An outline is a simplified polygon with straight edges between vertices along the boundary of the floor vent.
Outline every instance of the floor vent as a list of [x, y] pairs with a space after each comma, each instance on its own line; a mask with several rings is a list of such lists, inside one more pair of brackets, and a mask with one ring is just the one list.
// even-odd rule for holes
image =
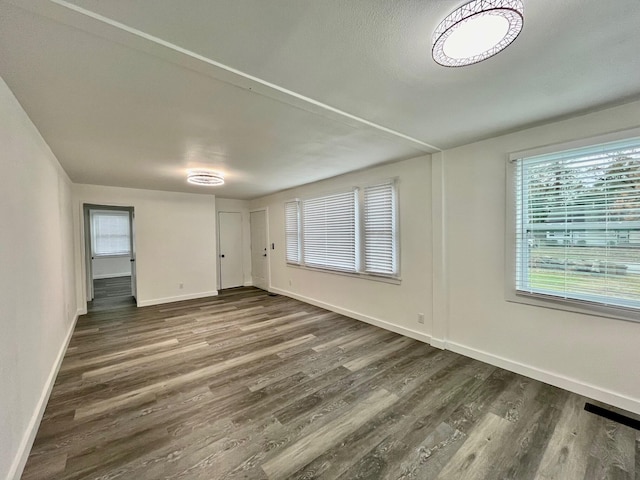
[[634, 419], [616, 412], [611, 411], [601, 407], [594, 405], [590, 403], [585, 403], [584, 409], [588, 412], [592, 413], [640, 431], [640, 420]]

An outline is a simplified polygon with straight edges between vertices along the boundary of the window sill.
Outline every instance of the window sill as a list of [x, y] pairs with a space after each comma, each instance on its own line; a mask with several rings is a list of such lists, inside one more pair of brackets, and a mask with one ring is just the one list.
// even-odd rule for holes
[[627, 321], [640, 322], [640, 312], [634, 309], [629, 309], [622, 307], [615, 307], [578, 300], [565, 299], [548, 295], [511, 290], [507, 295], [506, 300], [510, 302], [523, 304], [587, 315], [603, 317]]
[[363, 273], [358, 273], [335, 270], [324, 268], [306, 266], [287, 262], [285, 266], [299, 269], [324, 273], [363, 279], [396, 285], [400, 285], [402, 281], [401, 277], [396, 277]]

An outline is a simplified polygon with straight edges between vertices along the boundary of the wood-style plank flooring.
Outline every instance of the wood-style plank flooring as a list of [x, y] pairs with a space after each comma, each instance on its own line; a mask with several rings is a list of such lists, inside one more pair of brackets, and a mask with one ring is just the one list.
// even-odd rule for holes
[[576, 480], [617, 479], [640, 480], [640, 437], [637, 431], [583, 411], [585, 398], [525, 377], [281, 296], [272, 297], [257, 289], [243, 288], [223, 292], [219, 297], [146, 308], [126, 308], [89, 314], [80, 318], [61, 368], [23, 476], [27, 479], [301, 479], [513, 479]]
[[113, 278], [93, 279], [94, 289], [94, 300], [87, 303], [87, 311], [91, 313], [99, 311], [125, 307], [135, 306], [135, 298], [131, 295], [132, 289], [132, 276], [113, 277]]

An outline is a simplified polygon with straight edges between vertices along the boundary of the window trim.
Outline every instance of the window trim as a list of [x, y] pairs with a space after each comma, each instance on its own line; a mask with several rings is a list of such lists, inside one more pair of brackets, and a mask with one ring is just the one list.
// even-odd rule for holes
[[[312, 271], [327, 273], [356, 278], [360, 278], [398, 285], [402, 282], [401, 271], [401, 246], [399, 177], [393, 177], [367, 182], [352, 186], [315, 193], [310, 195], [291, 198], [283, 202], [283, 211], [285, 203], [298, 202], [298, 229], [299, 259], [298, 263], [287, 261], [285, 248], [285, 266]], [[355, 201], [356, 249], [355, 255], [357, 271], [353, 272], [336, 269], [304, 265], [304, 243], [303, 206], [302, 201], [343, 193], [351, 192], [355, 190]], [[364, 188], [384, 184], [389, 184], [393, 185], [395, 212], [394, 216], [395, 224], [395, 245], [396, 273], [390, 274], [364, 272]], [[286, 244], [286, 215], [284, 228]]]
[[506, 160], [506, 197], [505, 246], [505, 301], [581, 314], [636, 322], [640, 322], [640, 312], [636, 309], [619, 306], [612, 306], [576, 299], [567, 299], [539, 293], [529, 293], [516, 290], [516, 278], [517, 272], [516, 251], [517, 247], [516, 234], [517, 223], [516, 218], [516, 160], [523, 158], [580, 148], [584, 148], [610, 142], [620, 141], [640, 136], [640, 128], [634, 128], [586, 138], [510, 153]]
[[298, 269], [344, 276], [355, 278], [359, 278], [398, 285], [402, 284], [402, 279], [401, 277], [381, 275], [368, 273], [352, 272], [331, 269], [325, 268], [308, 266], [300, 264], [286, 263], [286, 266], [289, 267]]

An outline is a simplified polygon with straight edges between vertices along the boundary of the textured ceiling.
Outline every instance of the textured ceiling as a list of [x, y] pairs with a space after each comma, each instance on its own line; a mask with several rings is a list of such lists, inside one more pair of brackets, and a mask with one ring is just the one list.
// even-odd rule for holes
[[71, 3], [55, 0], [0, 1], [0, 72], [73, 180], [77, 182], [182, 191], [203, 192], [183, 181], [186, 167], [212, 166], [227, 174], [228, 184], [212, 191], [223, 197], [248, 198], [381, 163], [406, 158], [640, 97], [640, 1], [636, 0], [534, 0], [525, 1], [525, 26], [518, 40], [501, 54], [474, 66], [457, 69], [440, 68], [430, 57], [430, 35], [439, 21], [463, 1], [369, 0], [269, 0], [187, 0], [76, 0]]

